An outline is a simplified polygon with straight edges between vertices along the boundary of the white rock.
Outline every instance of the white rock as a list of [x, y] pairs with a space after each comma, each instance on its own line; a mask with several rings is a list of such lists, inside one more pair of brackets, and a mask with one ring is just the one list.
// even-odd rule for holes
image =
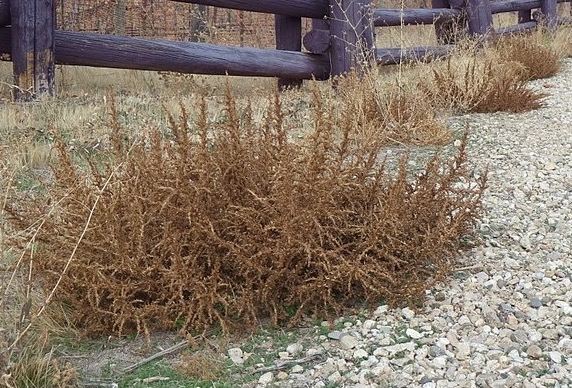
[[274, 376], [273, 372], [266, 372], [259, 377], [258, 382], [258, 383], [262, 385], [266, 385], [270, 383], [274, 380]]
[[345, 334], [339, 340], [341, 348], [346, 350], [353, 349], [359, 343], [358, 339], [353, 336], [349, 334]]
[[470, 357], [471, 351], [470, 343], [460, 342], [457, 347], [457, 351], [455, 355], [456, 359], [459, 360], [465, 360]]
[[244, 357], [243, 359], [244, 354], [241, 348], [231, 348], [229, 349], [228, 349], [227, 353], [229, 357], [234, 364], [239, 365], [244, 363]]
[[402, 316], [406, 319], [410, 320], [415, 316], [415, 312], [412, 310], [406, 307], [401, 310]]
[[288, 345], [286, 349], [287, 352], [293, 356], [295, 356], [299, 354], [303, 351], [303, 346], [299, 343], [293, 343], [289, 345]]
[[291, 373], [300, 373], [304, 372], [304, 368], [300, 365], [295, 365], [290, 369]]
[[558, 364], [562, 363], [562, 354], [556, 351], [549, 351], [548, 354], [551, 360], [556, 363]]
[[438, 356], [440, 357], [435, 357], [432, 361], [433, 365], [438, 368], [440, 369], [444, 369], [445, 368], [447, 364], [447, 360], [446, 356]]
[[425, 336], [421, 333], [414, 329], [410, 328], [409, 327], [406, 331], [406, 335], [413, 339], [419, 339]]
[[342, 379], [342, 377], [339, 371], [336, 371], [334, 372], [327, 377], [328, 381], [336, 383], [339, 383]]
[[367, 359], [369, 355], [367, 351], [363, 349], [356, 349], [353, 353], [353, 358], [357, 360], [360, 359]]

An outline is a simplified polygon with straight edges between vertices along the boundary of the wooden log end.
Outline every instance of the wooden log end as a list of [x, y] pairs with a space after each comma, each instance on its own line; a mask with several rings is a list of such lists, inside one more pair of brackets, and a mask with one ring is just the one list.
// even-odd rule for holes
[[314, 54], [321, 54], [325, 53], [329, 50], [330, 46], [330, 38], [328, 30], [314, 29], [306, 34], [303, 38], [303, 44], [306, 49], [310, 52]]

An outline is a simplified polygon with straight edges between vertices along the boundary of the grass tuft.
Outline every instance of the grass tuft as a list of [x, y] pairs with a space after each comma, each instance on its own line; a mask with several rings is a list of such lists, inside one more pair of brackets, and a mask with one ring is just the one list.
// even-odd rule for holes
[[433, 71], [433, 78], [430, 82], [421, 84], [421, 88], [426, 91], [427, 95], [436, 101], [437, 105], [444, 106], [460, 112], [489, 113], [503, 111], [517, 113], [540, 108], [546, 95], [528, 88], [526, 81], [526, 71], [523, 66], [513, 62], [508, 63], [504, 62], [498, 63], [495, 59], [489, 58], [482, 60], [474, 56], [470, 58], [450, 58], [441, 66], [435, 67]]

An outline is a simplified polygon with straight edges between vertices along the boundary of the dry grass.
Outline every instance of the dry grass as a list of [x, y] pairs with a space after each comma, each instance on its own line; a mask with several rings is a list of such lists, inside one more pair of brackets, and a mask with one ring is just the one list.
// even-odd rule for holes
[[429, 83], [422, 84], [421, 88], [440, 105], [449, 107], [457, 111], [483, 113], [506, 111], [515, 113], [540, 108], [545, 95], [530, 89], [527, 85], [524, 74], [526, 70], [514, 63], [498, 63], [493, 59], [475, 57], [469, 59], [463, 58], [449, 58], [444, 65], [434, 69], [433, 78]]
[[530, 80], [548, 78], [556, 74], [559, 70], [561, 66], [561, 55], [554, 46], [544, 40], [550, 39], [545, 31], [540, 31], [532, 34], [517, 36], [512, 36], [501, 38], [494, 42], [493, 46], [498, 55], [503, 62], [514, 62], [519, 63], [522, 67], [520, 77], [526, 80]]

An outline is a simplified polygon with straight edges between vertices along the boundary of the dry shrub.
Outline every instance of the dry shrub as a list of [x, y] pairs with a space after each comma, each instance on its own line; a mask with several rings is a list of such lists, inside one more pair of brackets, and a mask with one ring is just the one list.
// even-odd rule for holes
[[361, 78], [350, 76], [340, 80], [338, 91], [340, 94], [343, 116], [358, 124], [360, 132], [368, 133], [385, 140], [387, 144], [401, 143], [411, 145], [442, 145], [448, 143], [452, 137], [451, 131], [447, 128], [443, 120], [439, 120], [437, 116], [438, 111], [426, 97], [407, 83], [396, 80], [391, 82], [379, 82], [377, 72], [372, 69]]
[[449, 58], [443, 65], [434, 67], [432, 81], [423, 83], [420, 87], [438, 105], [449, 107], [454, 110], [464, 112], [487, 113], [505, 111], [516, 113], [541, 108], [545, 94], [533, 90], [527, 87], [522, 67], [515, 62], [505, 63], [496, 63], [494, 59], [488, 58], [481, 60], [474, 56], [470, 58]]
[[516, 62], [522, 65], [522, 73], [519, 75], [525, 80], [530, 80], [548, 78], [554, 76], [559, 70], [561, 66], [561, 62], [559, 52], [548, 43], [542, 41], [544, 35], [542, 31], [531, 34], [527, 34], [517, 35], [499, 38], [492, 44], [503, 62]]
[[213, 123], [208, 120], [204, 99], [192, 121], [183, 109], [179, 120], [170, 120], [171, 133], [166, 134], [151, 128], [143, 139], [129, 140], [119, 125], [117, 112], [113, 113], [111, 149], [108, 154], [88, 157], [87, 163], [77, 164], [61, 139], [57, 143], [57, 161], [53, 166], [53, 181], [46, 183], [47, 198], [12, 194], [7, 210], [12, 226], [19, 230], [30, 230], [33, 220], [43, 220], [37, 234], [36, 266], [45, 288], [51, 288], [64, 273], [55, 298], [75, 308], [74, 322], [90, 333], [113, 332], [147, 332], [154, 329], [183, 329], [204, 330], [218, 324], [224, 330], [254, 325], [267, 316], [274, 324], [297, 321], [305, 313], [325, 317], [361, 303], [372, 304], [385, 300], [393, 304], [422, 302], [427, 288], [447, 275], [464, 235], [468, 234], [480, 213], [486, 173], [476, 182], [467, 166], [465, 140], [454, 158], [445, 160], [436, 154], [420, 175], [407, 174], [408, 157], [402, 158], [396, 171], [389, 171], [379, 157], [385, 138], [357, 136], [353, 117], [324, 106], [319, 92], [314, 93], [313, 130], [302, 143], [290, 141], [290, 131], [285, 128], [279, 95], [272, 99], [263, 124], [254, 124], [250, 107], [238, 109], [231, 93], [226, 94], [226, 115]]

